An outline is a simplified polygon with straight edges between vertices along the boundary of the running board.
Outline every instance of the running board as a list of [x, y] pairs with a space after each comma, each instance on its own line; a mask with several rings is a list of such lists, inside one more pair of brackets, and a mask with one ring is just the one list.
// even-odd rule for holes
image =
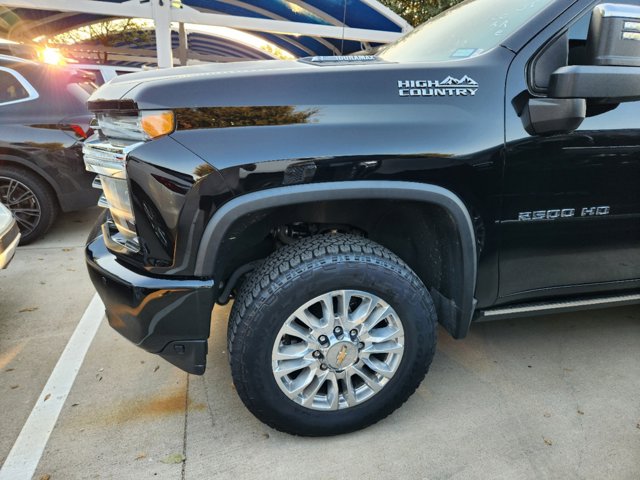
[[628, 305], [636, 304], [640, 304], [640, 294], [629, 294], [585, 299], [567, 300], [561, 301], [513, 305], [481, 311], [474, 321], [480, 322], [512, 318], [576, 311]]

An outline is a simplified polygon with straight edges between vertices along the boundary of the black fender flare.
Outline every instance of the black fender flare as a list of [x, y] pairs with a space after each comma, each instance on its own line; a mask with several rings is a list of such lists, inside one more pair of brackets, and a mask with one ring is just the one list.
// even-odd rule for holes
[[400, 181], [367, 181], [369, 180], [320, 183], [280, 187], [245, 194], [237, 197], [224, 204], [212, 217], [205, 228], [196, 258], [195, 275], [202, 277], [212, 277], [220, 248], [227, 239], [227, 233], [235, 221], [245, 215], [263, 210], [290, 205], [333, 200], [377, 199], [418, 201], [439, 206], [447, 212], [455, 224], [460, 248], [462, 279], [463, 284], [458, 298], [453, 299], [459, 310], [454, 326], [450, 331], [454, 338], [463, 338], [468, 331], [473, 317], [476, 301], [474, 297], [477, 277], [477, 258], [475, 232], [471, 218], [465, 205], [457, 195], [449, 190], [435, 185]]

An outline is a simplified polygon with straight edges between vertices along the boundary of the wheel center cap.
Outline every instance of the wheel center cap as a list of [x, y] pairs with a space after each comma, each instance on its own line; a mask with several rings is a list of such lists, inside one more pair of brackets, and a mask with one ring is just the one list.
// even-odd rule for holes
[[331, 346], [328, 350], [326, 355], [327, 363], [333, 370], [342, 370], [354, 364], [358, 357], [358, 351], [357, 347], [354, 343], [347, 341], [339, 342]]

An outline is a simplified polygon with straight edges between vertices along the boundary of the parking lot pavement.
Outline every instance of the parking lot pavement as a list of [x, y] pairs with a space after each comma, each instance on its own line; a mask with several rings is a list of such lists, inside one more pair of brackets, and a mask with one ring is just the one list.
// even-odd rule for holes
[[77, 323], [93, 294], [93, 289], [89, 282], [83, 258], [83, 247], [86, 234], [99, 213], [98, 208], [62, 215], [47, 236], [31, 245], [19, 248], [7, 270], [0, 271], [0, 413], [0, 463], [5, 459]]
[[[427, 379], [401, 410], [366, 430], [341, 437], [309, 439], [281, 434], [260, 423], [244, 408], [233, 388], [226, 359], [226, 307], [214, 310], [207, 372], [201, 377], [187, 375], [158, 358], [142, 352], [117, 335], [103, 322], [87, 354], [33, 478], [70, 479], [101, 478], [133, 479], [146, 478], [186, 479], [207, 478], [286, 478], [296, 475], [314, 479], [371, 478], [461, 479], [472, 478], [537, 479], [541, 478], [632, 479], [640, 478], [640, 308], [631, 307], [475, 325], [467, 341], [452, 341], [441, 331], [438, 352]], [[0, 397], [1, 417], [0, 458], [3, 462], [93, 292], [84, 269], [81, 247], [94, 210], [74, 216], [66, 216], [47, 240], [21, 250], [8, 271], [0, 273]]]
[[[210, 342], [209, 369], [203, 378], [191, 377], [188, 390], [192, 406], [207, 405], [188, 410], [186, 438], [186, 478], [287, 478], [297, 473], [313, 478], [418, 478], [423, 479], [478, 478], [530, 479], [550, 478], [636, 479], [640, 477], [640, 349], [640, 308], [622, 309], [477, 325], [468, 340], [460, 342], [449, 339], [441, 330], [438, 353], [427, 379], [402, 409], [373, 427], [354, 434], [328, 439], [304, 439], [282, 434], [263, 426], [246, 411], [232, 389], [222, 333]], [[214, 314], [214, 331], [224, 332], [226, 311]]]

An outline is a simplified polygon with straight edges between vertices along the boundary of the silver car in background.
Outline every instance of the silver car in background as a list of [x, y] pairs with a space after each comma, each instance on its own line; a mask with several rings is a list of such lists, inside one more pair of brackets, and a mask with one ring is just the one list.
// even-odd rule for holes
[[0, 202], [0, 269], [4, 269], [10, 262], [14, 255], [20, 239], [20, 235], [18, 227], [14, 218], [10, 210], [2, 204]]

